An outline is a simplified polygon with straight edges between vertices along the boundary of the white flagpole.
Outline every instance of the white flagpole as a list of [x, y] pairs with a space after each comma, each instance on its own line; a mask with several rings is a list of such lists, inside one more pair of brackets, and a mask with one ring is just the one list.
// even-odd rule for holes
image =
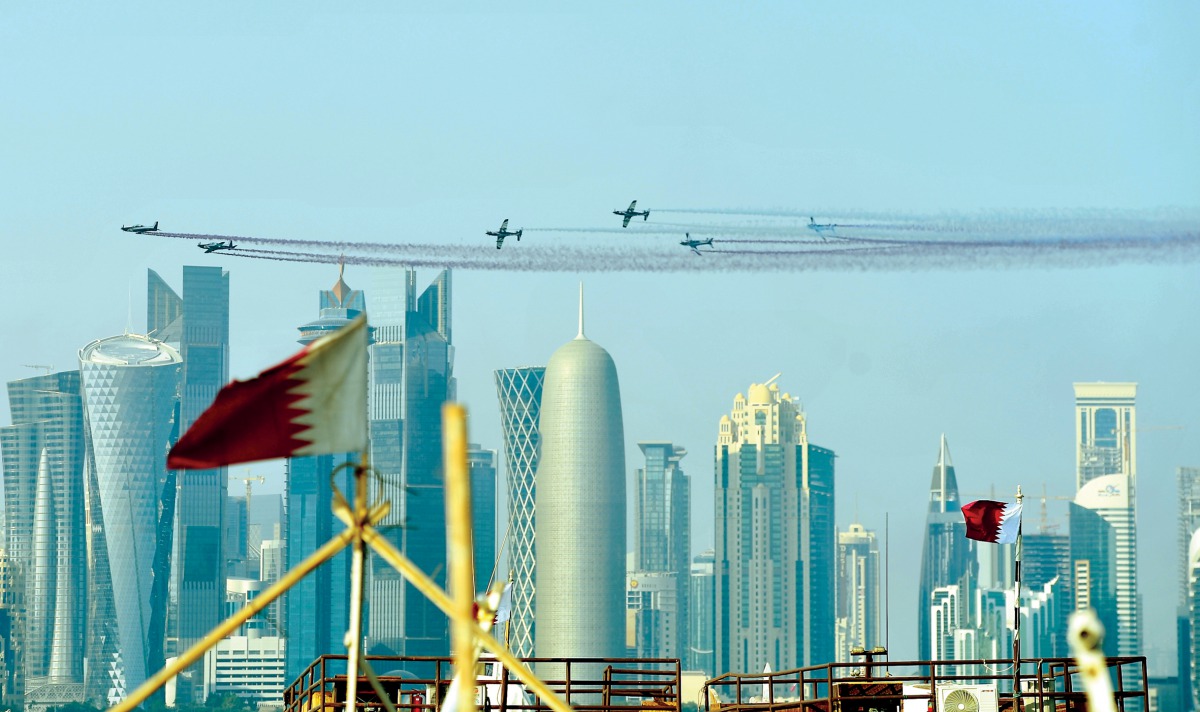
[[1018, 522], [1018, 528], [1015, 546], [1014, 565], [1014, 582], [1015, 590], [1014, 594], [1013, 675], [1013, 687], [1014, 709], [1019, 709], [1019, 701], [1021, 696], [1020, 685], [1020, 634], [1021, 612], [1020, 598], [1021, 592], [1021, 558], [1022, 552], [1023, 496], [1020, 485], [1017, 486], [1016, 501], [1018, 508], [1021, 512], [1021, 518]]

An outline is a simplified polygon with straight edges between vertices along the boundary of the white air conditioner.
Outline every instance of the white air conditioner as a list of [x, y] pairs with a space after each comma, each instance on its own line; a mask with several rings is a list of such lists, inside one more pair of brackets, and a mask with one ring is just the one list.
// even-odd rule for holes
[[995, 684], [979, 685], [958, 685], [946, 684], [937, 686], [938, 712], [998, 712], [998, 692]]

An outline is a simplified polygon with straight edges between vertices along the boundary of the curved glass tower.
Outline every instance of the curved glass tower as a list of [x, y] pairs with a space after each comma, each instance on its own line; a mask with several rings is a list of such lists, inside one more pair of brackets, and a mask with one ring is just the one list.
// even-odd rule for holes
[[933, 643], [932, 613], [934, 590], [940, 587], [954, 585], [969, 571], [973, 579], [977, 573], [974, 542], [966, 538], [966, 531], [960, 503], [955, 471], [949, 454], [947, 440], [943, 434], [940, 443], [938, 461], [934, 468], [931, 482], [930, 501], [926, 522], [926, 533], [922, 556], [921, 580], [918, 601], [918, 652], [920, 660], [928, 660], [932, 657]]
[[500, 407], [505, 459], [507, 466], [509, 528], [508, 537], [508, 564], [511, 575], [511, 610], [506, 636], [510, 649], [520, 657], [532, 657], [534, 645], [534, 613], [536, 565], [535, 548], [535, 482], [540, 444], [539, 419], [546, 367], [537, 366], [496, 370], [495, 377]]
[[[541, 454], [537, 472], [536, 507], [537, 588], [535, 646], [538, 657], [622, 657], [625, 652], [625, 616], [624, 605], [626, 509], [622, 415], [616, 366], [606, 351], [583, 335], [582, 294], [578, 337], [556, 350], [546, 368], [540, 416]], [[554, 677], [555, 669], [542, 672]]]
[[106, 580], [112, 588], [95, 593], [109, 598], [112, 620], [91, 622], [94, 626], [116, 633], [119, 653], [111, 659], [95, 661], [100, 668], [89, 674], [108, 675], [108, 702], [116, 701], [145, 681], [148, 671], [162, 666], [174, 498], [174, 482], [168, 475], [165, 460], [172, 436], [180, 394], [182, 360], [176, 349], [147, 337], [127, 334], [94, 341], [79, 352], [90, 483], [96, 488], [88, 494], [91, 510], [99, 509], [101, 521], [92, 523], [95, 539], [103, 542], [104, 551], [93, 560], [108, 560]]

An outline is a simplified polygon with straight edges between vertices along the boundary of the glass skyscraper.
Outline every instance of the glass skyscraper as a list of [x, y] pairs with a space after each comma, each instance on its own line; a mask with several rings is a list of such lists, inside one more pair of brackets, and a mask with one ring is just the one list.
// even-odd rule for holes
[[119, 700], [163, 665], [176, 484], [166, 465], [166, 454], [177, 432], [183, 359], [173, 347], [147, 337], [129, 334], [94, 341], [79, 351], [86, 444], [89, 551], [92, 566], [89, 671], [107, 704]]
[[1116, 529], [1100, 513], [1082, 503], [1072, 501], [1069, 505], [1070, 539], [1074, 609], [1094, 609], [1105, 630], [1103, 645], [1106, 656], [1119, 655], [1120, 625], [1117, 604], [1117, 588], [1116, 551], [1118, 544]]
[[1115, 572], [1117, 592], [1118, 654], [1128, 656], [1141, 655], [1140, 598], [1137, 589], [1137, 536], [1135, 515], [1137, 483], [1136, 461], [1136, 383], [1074, 383], [1077, 454], [1077, 491], [1075, 502], [1096, 512], [1114, 528], [1116, 547], [1111, 564]]
[[6, 665], [22, 665], [26, 694], [37, 697], [39, 688], [55, 685], [82, 685], [86, 642], [87, 566], [84, 507], [84, 434], [79, 371], [68, 371], [9, 382], [8, 389], [12, 426], [0, 427], [0, 449], [3, 459], [5, 514], [5, 541], [10, 569], [20, 573], [23, 594], [15, 599], [24, 604], [10, 609], [17, 624], [19, 659], [7, 658]]
[[971, 580], [977, 580], [977, 565], [974, 542], [966, 538], [966, 529], [961, 509], [956, 478], [945, 435], [940, 440], [938, 459], [933, 471], [922, 558], [920, 587], [918, 595], [918, 655], [921, 660], [931, 660], [935, 652], [931, 635], [932, 630], [931, 617], [935, 602], [932, 594], [940, 587], [956, 585], [969, 573]]
[[[350, 550], [345, 549], [304, 578], [285, 594], [283, 627], [286, 632], [285, 680], [293, 680], [321, 654], [344, 654], [344, 637], [348, 628], [350, 589]], [[286, 569], [290, 570], [345, 527], [332, 512], [332, 487], [337, 486], [349, 502], [353, 501], [352, 472], [349, 467], [338, 469], [341, 464], [358, 461], [360, 452], [288, 458], [286, 468]], [[345, 326], [365, 310], [365, 298], [361, 290], [351, 290], [340, 272], [332, 289], [319, 292], [319, 318], [300, 327], [299, 343], [306, 345]]]
[[496, 451], [485, 449], [472, 442], [468, 450], [468, 461], [471, 495], [473, 552], [476, 594], [487, 590], [492, 575], [501, 576], [496, 567], [496, 518], [497, 514], [496, 507]]
[[536, 558], [535, 479], [540, 449], [540, 410], [545, 367], [536, 366], [497, 370], [495, 374], [507, 471], [508, 503], [508, 575], [511, 579], [511, 612], [506, 634], [511, 650], [520, 657], [533, 657]]
[[[176, 346], [183, 360], [183, 375], [180, 432], [184, 432], [210, 404], [229, 378], [229, 273], [218, 266], [184, 266], [183, 271], [183, 295], [181, 299], [156, 272], [148, 269], [147, 292], [147, 330], [156, 338]], [[172, 607], [168, 622], [168, 637], [175, 640], [178, 652], [188, 649], [222, 620], [225, 592], [224, 521], [228, 488], [226, 467], [208, 470], [190, 470], [177, 473], [176, 525], [171, 585]], [[191, 696], [200, 694], [202, 667], [199, 663], [183, 678], [191, 682]], [[188, 694], [187, 686], [179, 685], [180, 694]]]
[[[451, 336], [451, 272], [444, 269], [418, 297], [414, 270], [381, 272], [381, 307], [368, 317], [376, 326], [376, 342], [371, 348], [371, 414], [372, 464], [383, 479], [385, 494], [392, 504], [392, 512], [382, 524], [386, 537], [415, 564], [443, 587], [446, 582], [446, 540], [441, 415], [442, 404], [455, 398]], [[450, 648], [447, 617], [381, 559], [372, 563], [370, 586], [371, 607], [367, 628], [368, 648], [374, 654], [445, 655]], [[402, 277], [403, 292], [396, 286]]]
[[645, 457], [645, 467], [635, 470], [634, 580], [646, 583], [652, 580], [651, 575], [662, 577], [669, 590], [654, 596], [645, 584], [632, 591], [643, 599], [637, 613], [638, 657], [684, 657], [688, 646], [690, 555], [690, 479], [679, 465], [687, 450], [668, 442], [642, 442], [638, 444]]
[[732, 413], [721, 417], [715, 456], [715, 562], [716, 591], [715, 670], [758, 671], [769, 663], [775, 671], [833, 660], [835, 639], [835, 597], [834, 452], [808, 442], [805, 416], [796, 403], [774, 383], [777, 376], [736, 396]]

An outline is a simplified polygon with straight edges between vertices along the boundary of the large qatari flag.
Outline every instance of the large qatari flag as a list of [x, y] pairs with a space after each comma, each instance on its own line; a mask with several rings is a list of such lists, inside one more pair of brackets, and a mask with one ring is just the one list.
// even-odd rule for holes
[[966, 537], [975, 540], [996, 543], [1012, 543], [1016, 542], [1020, 526], [1022, 504], [987, 500], [976, 500], [961, 507], [966, 525]]
[[172, 469], [208, 469], [234, 464], [277, 458], [365, 450], [367, 443], [367, 331], [365, 315], [361, 315], [340, 330], [315, 340], [296, 354], [247, 381], [233, 381], [220, 390], [211, 406], [200, 416], [169, 452], [168, 467]]

